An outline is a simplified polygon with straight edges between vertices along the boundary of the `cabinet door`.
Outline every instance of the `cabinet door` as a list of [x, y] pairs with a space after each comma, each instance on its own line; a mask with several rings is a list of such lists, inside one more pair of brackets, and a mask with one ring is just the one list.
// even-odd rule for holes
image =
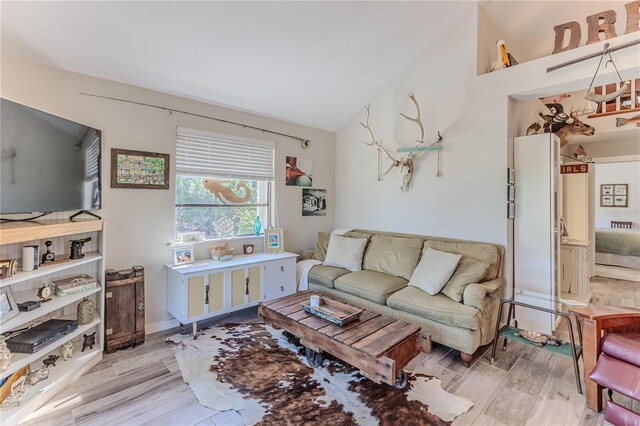
[[250, 267], [248, 271], [248, 276], [249, 280], [248, 283], [248, 287], [249, 303], [261, 301], [261, 286], [262, 276], [261, 272], [262, 266]]
[[188, 318], [198, 317], [204, 314], [205, 301], [204, 276], [195, 276], [187, 278], [188, 292]]
[[245, 268], [241, 269], [238, 269], [231, 271], [231, 306], [236, 307], [245, 304], [247, 290], [246, 285]]
[[210, 274], [208, 277], [208, 313], [213, 313], [222, 310], [224, 307], [224, 272], [217, 272], [219, 273]]
[[106, 335], [110, 340], [132, 335], [136, 333], [136, 308], [135, 304], [136, 298], [136, 288], [135, 284], [119, 285], [111, 285], [107, 283], [105, 308], [106, 312]]

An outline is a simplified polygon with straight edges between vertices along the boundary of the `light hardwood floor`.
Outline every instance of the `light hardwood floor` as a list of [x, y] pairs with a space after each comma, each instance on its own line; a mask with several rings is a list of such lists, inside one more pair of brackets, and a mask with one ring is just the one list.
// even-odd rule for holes
[[[496, 362], [491, 364], [489, 347], [484, 348], [485, 353], [476, 359], [469, 369], [460, 363], [457, 351], [435, 344], [432, 353], [418, 355], [408, 367], [438, 377], [446, 390], [472, 400], [475, 407], [454, 421], [454, 425], [605, 425], [603, 415], [586, 409], [585, 398], [577, 393], [571, 360], [554, 354], [510, 342], [505, 353], [498, 349]], [[143, 345], [108, 355], [71, 387], [65, 390], [37, 412], [29, 424], [65, 426], [70, 425], [194, 425], [223, 426], [241, 424], [241, 419], [233, 412], [219, 413], [200, 404], [182, 379], [179, 368], [171, 350], [164, 342], [165, 338], [176, 333], [177, 328], [148, 336]], [[619, 304], [640, 306], [640, 284], [632, 282], [596, 277], [592, 280], [593, 304], [602, 305]], [[255, 310], [249, 310], [214, 322], [249, 322], [258, 320]], [[614, 395], [615, 399], [636, 410], [640, 410], [640, 405]]]

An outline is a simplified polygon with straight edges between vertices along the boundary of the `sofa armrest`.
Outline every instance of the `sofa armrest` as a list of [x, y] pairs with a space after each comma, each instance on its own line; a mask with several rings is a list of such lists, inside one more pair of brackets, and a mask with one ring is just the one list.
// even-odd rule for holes
[[503, 278], [497, 278], [492, 280], [480, 283], [471, 284], [466, 287], [463, 294], [463, 303], [468, 306], [472, 306], [482, 311], [484, 304], [484, 298], [499, 289], [504, 285], [505, 281]]
[[308, 250], [301, 252], [297, 259], [297, 261], [308, 260], [313, 258], [314, 251], [312, 250]]

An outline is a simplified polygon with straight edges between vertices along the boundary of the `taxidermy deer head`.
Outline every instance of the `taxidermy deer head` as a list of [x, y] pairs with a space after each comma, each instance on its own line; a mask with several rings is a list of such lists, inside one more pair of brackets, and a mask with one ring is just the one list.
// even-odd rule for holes
[[[382, 180], [383, 176], [387, 175], [393, 168], [398, 168], [397, 172], [401, 179], [401, 190], [404, 192], [408, 191], [413, 174], [413, 158], [421, 151], [410, 151], [408, 155], [397, 158], [391, 155], [389, 151], [383, 146], [381, 142], [376, 140], [372, 130], [369, 124], [370, 110], [370, 104], [366, 108], [367, 114], [365, 122], [359, 123], [368, 131], [371, 141], [369, 142], [363, 141], [366, 145], [375, 147], [378, 151], [379, 156], [378, 173], [378, 180]], [[414, 148], [424, 143], [424, 128], [421, 120], [420, 109], [417, 100], [412, 92], [409, 96], [415, 106], [417, 112], [416, 117], [410, 117], [401, 112], [400, 115], [410, 121], [414, 122], [418, 125], [420, 132], [420, 138], [415, 142]], [[384, 154], [391, 162], [389, 167], [383, 174], [381, 170], [380, 155]]]

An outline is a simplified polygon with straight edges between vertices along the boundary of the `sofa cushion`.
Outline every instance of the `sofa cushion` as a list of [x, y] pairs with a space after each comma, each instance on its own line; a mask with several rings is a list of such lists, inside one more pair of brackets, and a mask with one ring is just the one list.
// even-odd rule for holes
[[384, 235], [374, 235], [372, 238], [363, 260], [363, 269], [385, 273], [409, 280], [418, 262], [424, 242], [424, 240], [417, 238], [407, 238], [395, 237]]
[[382, 305], [385, 305], [388, 297], [393, 293], [407, 286], [407, 280], [395, 276], [374, 271], [363, 270], [342, 276], [334, 281], [334, 285], [335, 289], [357, 296]]
[[485, 274], [489, 266], [489, 264], [485, 262], [480, 262], [468, 257], [463, 256], [459, 262], [453, 274], [442, 290], [441, 292], [456, 302], [462, 302], [464, 290], [469, 284], [478, 283]]
[[330, 234], [322, 232], [318, 232], [317, 237], [317, 242], [315, 248], [313, 252], [313, 259], [323, 262], [325, 259], [328, 246], [330, 238]]
[[344, 233], [345, 238], [346, 237], [353, 238], [366, 238], [367, 240], [371, 240], [372, 234], [367, 232], [355, 231], [348, 231]]
[[332, 266], [346, 269], [353, 272], [362, 270], [362, 261], [367, 239], [363, 238], [352, 238], [331, 234], [325, 259], [322, 263], [326, 266]]
[[436, 240], [426, 240], [424, 246], [423, 252], [430, 247], [442, 251], [461, 254], [465, 256], [479, 261], [488, 263], [489, 265], [485, 274], [480, 281], [490, 280], [498, 277], [499, 273], [501, 255], [497, 246], [485, 243], [471, 243]]
[[387, 306], [396, 309], [433, 320], [442, 323], [474, 330], [481, 329], [482, 319], [479, 310], [473, 307], [458, 303], [443, 294], [430, 295], [415, 287], [409, 286], [387, 297]]
[[340, 268], [322, 265], [316, 265], [311, 268], [308, 275], [309, 281], [319, 284], [332, 289], [334, 288], [334, 281], [338, 278], [342, 276], [350, 273], [348, 270]]
[[409, 286], [414, 286], [431, 295], [439, 293], [450, 279], [461, 257], [459, 254], [445, 252], [428, 248], [413, 273], [409, 282]]

